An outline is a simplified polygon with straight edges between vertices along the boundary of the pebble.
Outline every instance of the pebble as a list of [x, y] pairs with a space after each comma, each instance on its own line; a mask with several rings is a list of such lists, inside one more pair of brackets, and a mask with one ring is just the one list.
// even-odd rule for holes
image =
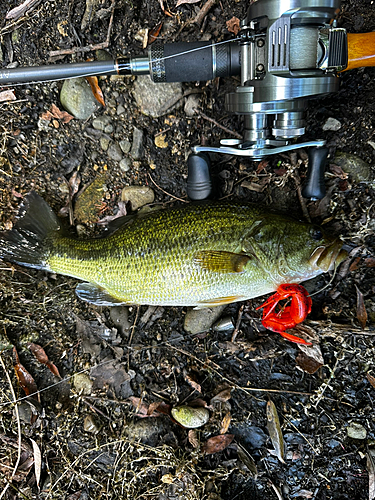
[[131, 148], [131, 144], [129, 140], [125, 139], [121, 139], [123, 140], [119, 141], [119, 145], [123, 153], [129, 153]]
[[133, 95], [138, 107], [143, 114], [156, 118], [164, 115], [179, 103], [183, 96], [182, 87], [182, 83], [154, 83], [148, 75], [146, 76], [138, 76], [134, 84], [133, 91]]
[[375, 185], [374, 175], [371, 168], [369, 164], [356, 155], [344, 152], [339, 151], [335, 153], [334, 163], [341, 167], [344, 172], [349, 174], [354, 181], [359, 183], [362, 182], [369, 183]]
[[142, 158], [144, 153], [143, 142], [143, 135], [144, 135], [142, 130], [135, 127], [134, 126], [133, 135], [133, 141], [130, 153], [131, 157], [135, 160], [138, 160]]
[[195, 309], [190, 309], [185, 316], [184, 323], [184, 328], [186, 332], [193, 334], [201, 333], [210, 329], [213, 324], [220, 317], [226, 306], [224, 305], [211, 308]]
[[336, 119], [332, 117], [329, 117], [326, 121], [323, 126], [323, 131], [337, 131], [342, 127], [341, 122]]
[[92, 391], [93, 383], [93, 382], [90, 378], [86, 373], [80, 373], [73, 376], [73, 384], [77, 392], [80, 393], [82, 392], [83, 395], [90, 395]]
[[85, 431], [93, 434], [97, 434], [99, 432], [100, 428], [94, 416], [92, 415], [87, 415], [84, 420], [83, 426]]
[[231, 333], [233, 332], [235, 327], [234, 326], [232, 319], [230, 316], [223, 316], [225, 317], [219, 319], [213, 326], [213, 330], [217, 332], [224, 332]]
[[60, 99], [61, 103], [65, 109], [67, 111], [76, 118], [82, 120], [86, 120], [95, 112], [99, 110], [101, 106], [95, 98], [89, 84], [84, 77], [65, 80], [60, 93]]
[[367, 435], [367, 432], [365, 428], [360, 424], [355, 422], [351, 422], [347, 428], [347, 436], [353, 439], [362, 440], [366, 439]]
[[100, 143], [101, 148], [103, 151], [107, 151], [111, 142], [111, 140], [107, 137], [102, 136], [99, 141]]
[[145, 418], [129, 424], [124, 430], [124, 434], [128, 437], [133, 441], [140, 441], [150, 446], [156, 446], [160, 445], [161, 436], [170, 431], [169, 426], [164, 418]]
[[200, 103], [200, 99], [198, 95], [196, 94], [192, 94], [187, 97], [184, 109], [185, 114], [189, 117], [193, 117], [195, 114], [195, 109], [198, 109]]
[[107, 153], [109, 158], [113, 160], [118, 162], [122, 160], [123, 156], [122, 151], [118, 143], [111, 143], [108, 148], [108, 149]]
[[113, 322], [120, 331], [122, 335], [128, 336], [131, 326], [128, 318], [129, 316], [129, 311], [128, 307], [124, 306], [119, 306], [115, 307], [110, 307], [110, 317]]
[[104, 131], [107, 126], [111, 124], [111, 118], [105, 115], [101, 115], [94, 119], [92, 123], [94, 129], [102, 131]]
[[131, 161], [128, 157], [124, 158], [119, 162], [120, 169], [124, 172], [126, 172], [130, 170], [131, 166]]
[[130, 202], [133, 211], [134, 211], [141, 207], [154, 201], [155, 197], [154, 191], [150, 187], [146, 186], [126, 186], [122, 191], [121, 200], [124, 202]]
[[116, 112], [118, 116], [119, 116], [124, 113], [125, 113], [126, 110], [124, 106], [120, 104], [120, 105], [117, 106], [117, 108]]
[[176, 407], [171, 410], [172, 417], [181, 425], [186, 428], [196, 428], [200, 427], [204, 425], [208, 422], [209, 418], [209, 412], [206, 408], [202, 407], [198, 407], [194, 408], [186, 405], [181, 405], [183, 406]]

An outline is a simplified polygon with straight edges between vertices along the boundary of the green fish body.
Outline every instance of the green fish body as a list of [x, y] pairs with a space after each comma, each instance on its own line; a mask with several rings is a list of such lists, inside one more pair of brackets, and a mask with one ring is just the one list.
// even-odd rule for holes
[[85, 282], [77, 286], [78, 297], [98, 305], [116, 305], [120, 304], [206, 307], [249, 299], [274, 291], [282, 283], [298, 283], [327, 271], [345, 258], [341, 240], [324, 235], [319, 227], [267, 212], [257, 206], [229, 203], [188, 204], [180, 207], [154, 211], [131, 219], [110, 236], [88, 240], [73, 239], [62, 234], [59, 221], [45, 201], [33, 191], [27, 196], [14, 229], [4, 234], [0, 242], [0, 256], [12, 262], [77, 278]]

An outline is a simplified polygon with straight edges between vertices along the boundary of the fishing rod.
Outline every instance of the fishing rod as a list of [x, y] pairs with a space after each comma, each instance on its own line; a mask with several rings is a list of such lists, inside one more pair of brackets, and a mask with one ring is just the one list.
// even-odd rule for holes
[[51, 65], [27, 68], [4, 69], [0, 70], [0, 85], [20, 84], [93, 75], [149, 75], [154, 82], [185, 82], [210, 80], [216, 77], [240, 76], [240, 84], [235, 91], [227, 94], [225, 101], [226, 110], [235, 114], [244, 116], [243, 139], [222, 139], [219, 146], [193, 146], [188, 162], [188, 194], [191, 199], [203, 199], [209, 196], [211, 189], [209, 153], [220, 153], [260, 160], [266, 156], [309, 147], [309, 162], [306, 182], [302, 195], [315, 201], [325, 196], [324, 174], [328, 151], [325, 139], [297, 142], [305, 133], [305, 112], [309, 100], [337, 92], [340, 85], [339, 73], [358, 67], [375, 66], [375, 33], [348, 34], [345, 29], [337, 26], [336, 20], [341, 4], [340, 0], [259, 0], [249, 6], [246, 18], [241, 22], [238, 37], [234, 40], [218, 43], [196, 42], [190, 43], [152, 44], [145, 56], [104, 61]]

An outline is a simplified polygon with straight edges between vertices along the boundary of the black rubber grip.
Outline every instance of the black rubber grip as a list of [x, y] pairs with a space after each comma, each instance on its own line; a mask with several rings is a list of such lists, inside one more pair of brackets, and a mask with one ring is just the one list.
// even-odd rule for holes
[[209, 197], [212, 189], [210, 171], [210, 160], [208, 155], [203, 153], [196, 154], [192, 153], [187, 160], [188, 166], [187, 193], [190, 200], [203, 200]]
[[310, 147], [308, 155], [309, 159], [307, 176], [307, 180], [302, 192], [303, 197], [309, 198], [314, 201], [324, 198], [326, 192], [324, 180], [325, 167], [328, 154], [328, 147]]
[[151, 73], [151, 77], [154, 82], [180, 82], [203, 81], [210, 80], [218, 76], [231, 76], [240, 74], [241, 69], [240, 62], [240, 46], [234, 42], [230, 42], [223, 44], [215, 44], [204, 42], [182, 42], [163, 45], [159, 43], [155, 43], [151, 45], [149, 53]]

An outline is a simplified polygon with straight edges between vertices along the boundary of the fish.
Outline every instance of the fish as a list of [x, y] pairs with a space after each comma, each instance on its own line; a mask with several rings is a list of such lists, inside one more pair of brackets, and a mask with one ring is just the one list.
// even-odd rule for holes
[[299, 283], [331, 270], [348, 256], [340, 239], [325, 233], [320, 227], [265, 210], [259, 206], [242, 203], [206, 202], [155, 210], [145, 214], [131, 217], [110, 235], [93, 239], [78, 239], [65, 234], [61, 222], [44, 199], [32, 190], [24, 199], [13, 229], [0, 234], [0, 258], [20, 265], [76, 278], [82, 281], [75, 287], [78, 298], [99, 306], [137, 305], [211, 307], [246, 300], [273, 292], [283, 283]]

